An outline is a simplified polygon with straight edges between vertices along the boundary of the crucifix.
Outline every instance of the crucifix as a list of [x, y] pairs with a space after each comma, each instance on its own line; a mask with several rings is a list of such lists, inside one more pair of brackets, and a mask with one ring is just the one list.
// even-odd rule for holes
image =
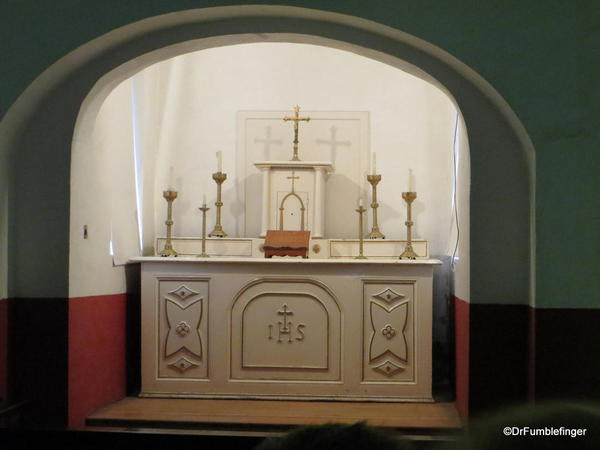
[[299, 141], [298, 137], [299, 131], [299, 122], [302, 121], [306, 121], [306, 122], [310, 121], [310, 117], [299, 117], [300, 108], [297, 104], [294, 109], [295, 113], [294, 117], [284, 117], [283, 120], [287, 122], [288, 121], [294, 121], [294, 127], [293, 156], [292, 161], [299, 161], [298, 152], [298, 145]]

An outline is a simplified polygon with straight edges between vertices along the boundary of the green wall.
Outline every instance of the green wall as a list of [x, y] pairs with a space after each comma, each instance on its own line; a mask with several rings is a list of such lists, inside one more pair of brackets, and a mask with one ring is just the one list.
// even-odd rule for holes
[[[582, 0], [571, 2], [548, 0], [510, 1], [435, 1], [355, 0], [351, 1], [314, 1], [244, 2], [244, 4], [277, 4], [326, 10], [357, 16], [397, 28], [441, 47], [471, 67], [491, 83], [509, 103], [522, 121], [535, 145], [537, 162], [536, 187], [537, 258], [536, 263], [537, 307], [600, 307], [600, 280], [597, 257], [600, 252], [598, 201], [598, 177], [595, 169], [600, 166], [600, 108], [591, 106], [600, 104], [599, 63], [592, 50], [600, 48], [600, 9], [595, 1]], [[4, 113], [36, 76], [59, 58], [83, 44], [120, 26], [145, 18], [178, 10], [239, 4], [231, 1], [141, 0], [118, 1], [114, 0], [3, 0], [0, 4], [0, 44], [2, 59], [0, 78], [0, 115]], [[510, 236], [498, 236], [503, 239], [510, 245]]]

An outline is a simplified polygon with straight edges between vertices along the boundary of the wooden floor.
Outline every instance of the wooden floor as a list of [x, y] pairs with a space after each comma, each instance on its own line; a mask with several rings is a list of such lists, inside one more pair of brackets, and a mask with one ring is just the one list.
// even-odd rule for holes
[[287, 428], [304, 425], [330, 423], [353, 423], [365, 420], [369, 425], [399, 429], [451, 431], [461, 428], [462, 424], [455, 407], [454, 403], [389, 403], [353, 402], [284, 401], [242, 400], [174, 399], [140, 398], [129, 397], [94, 412], [89, 416], [87, 422], [87, 426], [98, 426], [178, 428], [190, 428], [212, 426], [280, 427]]

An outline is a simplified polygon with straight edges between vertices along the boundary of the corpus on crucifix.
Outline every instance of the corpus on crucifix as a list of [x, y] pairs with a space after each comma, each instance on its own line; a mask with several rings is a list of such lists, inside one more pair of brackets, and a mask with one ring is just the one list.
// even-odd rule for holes
[[297, 104], [294, 109], [295, 113], [294, 117], [284, 117], [283, 120], [287, 122], [288, 121], [293, 121], [294, 125], [293, 157], [291, 161], [299, 161], [298, 152], [298, 145], [299, 141], [298, 137], [299, 133], [299, 122], [302, 121], [306, 121], [306, 122], [310, 121], [310, 117], [299, 117], [300, 108]]

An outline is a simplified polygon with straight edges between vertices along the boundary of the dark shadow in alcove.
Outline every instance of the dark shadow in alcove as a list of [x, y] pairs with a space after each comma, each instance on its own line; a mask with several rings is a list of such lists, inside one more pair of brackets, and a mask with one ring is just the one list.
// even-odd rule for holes
[[126, 296], [126, 330], [125, 335], [126, 339], [125, 348], [126, 359], [125, 363], [126, 391], [126, 396], [135, 396], [140, 393], [141, 385], [141, 295], [140, 289], [141, 285], [141, 264], [136, 263], [134, 264], [129, 264], [125, 266], [126, 285], [127, 298]]
[[445, 402], [453, 401], [455, 397], [455, 382], [454, 378], [455, 368], [454, 343], [454, 310], [453, 306], [454, 290], [454, 278], [451, 263], [453, 257], [446, 255], [436, 255], [431, 257], [442, 261], [441, 265], [435, 266], [433, 274], [432, 319], [432, 389], [434, 401]]

